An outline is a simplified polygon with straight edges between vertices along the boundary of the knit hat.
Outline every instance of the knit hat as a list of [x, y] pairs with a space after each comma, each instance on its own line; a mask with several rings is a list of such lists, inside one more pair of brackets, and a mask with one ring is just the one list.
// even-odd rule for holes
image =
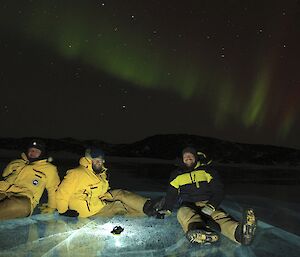
[[201, 165], [206, 165], [211, 163], [211, 160], [207, 159], [207, 156], [203, 153], [199, 151], [196, 151], [196, 149], [192, 147], [187, 147], [182, 150], [182, 155], [184, 155], [186, 153], [190, 153], [194, 155], [196, 161], [200, 161]]
[[105, 159], [103, 158], [105, 158], [105, 154], [104, 153], [101, 149], [97, 148], [88, 148], [87, 150], [86, 148], [85, 156], [92, 159], [97, 158]]
[[193, 154], [196, 160], [198, 159], [198, 155], [196, 149], [192, 147], [187, 147], [182, 150], [182, 155], [186, 154], [184, 153], [189, 153]]
[[31, 148], [35, 148], [40, 150], [43, 153], [45, 153], [46, 147], [45, 143], [41, 140], [37, 139], [35, 139], [31, 141], [30, 142], [27, 146], [27, 149]]

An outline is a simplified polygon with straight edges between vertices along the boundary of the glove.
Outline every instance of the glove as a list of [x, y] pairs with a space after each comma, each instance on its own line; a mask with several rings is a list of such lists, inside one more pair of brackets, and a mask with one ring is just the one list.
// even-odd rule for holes
[[48, 204], [44, 203], [45, 204], [41, 204], [43, 205], [39, 207], [40, 213], [43, 214], [52, 214], [54, 213], [56, 209], [48, 206]]
[[157, 211], [164, 210], [165, 202], [165, 197], [160, 197], [153, 200], [153, 209], [155, 209]]
[[163, 219], [167, 216], [171, 215], [171, 211], [169, 210], [161, 210], [157, 211], [157, 213], [155, 217], [158, 219]]
[[146, 201], [143, 207], [143, 212], [148, 216], [157, 216], [158, 212], [163, 209], [164, 201], [165, 201], [164, 198], [160, 198], [162, 197], [151, 200], [152, 199], [150, 199]]
[[60, 215], [70, 217], [78, 217], [79, 215], [79, 213], [75, 210], [69, 210], [71, 209], [67, 210], [67, 211], [63, 213], [59, 213]]
[[210, 204], [206, 204], [201, 210], [202, 213], [206, 215], [211, 216], [211, 215], [215, 210], [214, 206], [213, 206]]

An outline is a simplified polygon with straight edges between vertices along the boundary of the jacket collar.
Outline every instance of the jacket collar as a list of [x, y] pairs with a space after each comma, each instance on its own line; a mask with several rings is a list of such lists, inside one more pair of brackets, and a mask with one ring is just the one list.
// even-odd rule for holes
[[53, 161], [52, 160], [52, 158], [50, 157], [46, 159], [42, 159], [31, 162], [29, 161], [27, 155], [23, 152], [21, 155], [22, 160], [27, 164], [39, 164], [49, 162]]
[[[92, 167], [92, 159], [87, 157], [81, 157], [79, 162], [81, 166], [82, 165], [83, 166], [94, 173], [95, 173]], [[104, 167], [104, 166], [103, 164], [101, 172], [99, 173], [101, 173], [107, 170], [108, 169]]]

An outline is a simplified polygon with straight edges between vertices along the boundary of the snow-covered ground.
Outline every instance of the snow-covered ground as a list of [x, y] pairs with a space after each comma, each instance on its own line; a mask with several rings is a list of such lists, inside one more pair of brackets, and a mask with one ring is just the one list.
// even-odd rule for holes
[[[73, 218], [60, 217], [57, 213], [53, 215], [41, 215], [37, 213], [29, 218], [0, 222], [0, 256], [95, 256], [181, 256], [283, 256], [296, 257], [300, 256], [300, 214], [299, 183], [280, 184], [279, 182], [266, 184], [258, 180], [231, 180], [227, 178], [225, 184], [227, 195], [221, 206], [234, 217], [239, 220], [243, 209], [250, 206], [255, 210], [259, 219], [256, 239], [250, 247], [241, 246], [223, 237], [216, 245], [202, 247], [198, 245], [191, 245], [186, 239], [176, 219], [176, 212], [164, 220], [145, 217], [141, 218], [123, 217], [84, 219], [77, 220]], [[166, 169], [170, 169], [169, 162], [160, 162], [159, 160], [118, 158], [111, 158], [111, 188], [122, 188], [137, 192], [145, 196], [156, 197], [162, 195], [167, 185], [167, 178], [159, 174]], [[58, 162], [62, 178], [65, 170], [77, 164], [78, 156], [69, 155], [64, 161]], [[13, 152], [3, 151], [0, 162], [0, 169], [4, 167]], [[119, 225], [125, 229], [118, 237], [110, 233], [113, 227]], [[245, 170], [242, 164], [240, 170]], [[288, 181], [294, 181], [292, 176]]]
[[[145, 217], [140, 218], [124, 217], [118, 216], [110, 218], [79, 219], [60, 217], [57, 213], [53, 215], [34, 215], [30, 218], [1, 222], [0, 227], [1, 256], [13, 257], [30, 256], [127, 256], [147, 257], [152, 256], [246, 256], [252, 257], [257, 256], [281, 256], [298, 257], [300, 253], [300, 237], [283, 229], [278, 227], [274, 224], [259, 220], [255, 241], [250, 247], [242, 246], [235, 243], [222, 236], [217, 245], [209, 246], [192, 245], [186, 239], [176, 219], [175, 213], [163, 220]], [[298, 216], [298, 227], [299, 225], [299, 215], [287, 208], [283, 210], [284, 206], [279, 207], [268, 200], [266, 207], [265, 202], [258, 198], [249, 199], [259, 204], [251, 204], [260, 214], [264, 214], [272, 220], [272, 216], [276, 214], [276, 210], [284, 211], [287, 218], [294, 215]], [[241, 217], [241, 209], [247, 205], [237, 203], [241, 200], [230, 195], [224, 202], [222, 207], [234, 217], [238, 219]], [[114, 226], [122, 226], [125, 230], [119, 235], [113, 235], [111, 232]], [[155, 196], [161, 193], [145, 192], [138, 192], [141, 194]]]

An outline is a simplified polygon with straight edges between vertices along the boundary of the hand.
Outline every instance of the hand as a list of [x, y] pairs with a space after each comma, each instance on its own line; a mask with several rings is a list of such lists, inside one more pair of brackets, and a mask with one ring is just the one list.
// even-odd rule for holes
[[42, 214], [52, 214], [54, 213], [56, 209], [48, 206], [48, 204], [44, 203], [45, 204], [41, 204], [43, 205], [39, 207], [41, 215]]
[[152, 200], [150, 199], [146, 201], [143, 207], [143, 212], [148, 216], [152, 216], [156, 217], [157, 216], [159, 211], [163, 210], [164, 198], [157, 198]]
[[206, 215], [211, 216], [211, 215], [215, 210], [214, 206], [210, 205], [212, 204], [208, 204], [204, 206], [201, 210], [202, 213]]
[[67, 210], [67, 211], [63, 213], [59, 213], [60, 215], [70, 217], [78, 217], [79, 215], [79, 213], [75, 210], [69, 210], [71, 209]]
[[169, 210], [161, 210], [157, 212], [156, 217], [158, 219], [163, 219], [167, 216], [171, 215], [171, 211]]
[[157, 198], [152, 200], [153, 202], [153, 209], [155, 209], [157, 211], [164, 211], [162, 210], [166, 211], [164, 209], [165, 201], [165, 197], [159, 197]]

